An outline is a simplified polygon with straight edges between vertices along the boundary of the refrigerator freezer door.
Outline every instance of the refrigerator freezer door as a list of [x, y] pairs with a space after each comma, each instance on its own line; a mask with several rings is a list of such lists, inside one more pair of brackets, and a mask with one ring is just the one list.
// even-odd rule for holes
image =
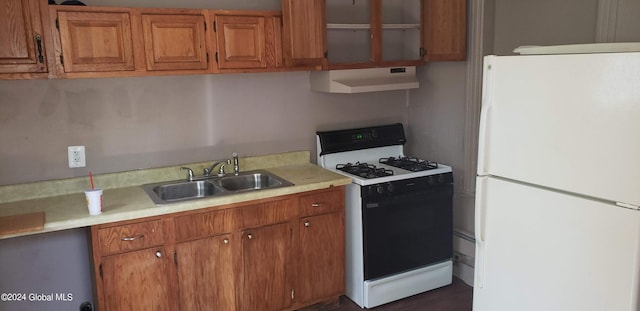
[[640, 53], [610, 53], [606, 54], [508, 56], [487, 56], [485, 60], [482, 110], [480, 126], [478, 174], [497, 176], [613, 201], [640, 206], [640, 102]]
[[601, 202], [490, 177], [479, 177], [477, 181], [477, 193], [483, 193], [483, 198], [475, 203], [480, 215], [476, 230], [476, 240], [483, 243], [477, 245], [473, 311], [565, 311], [569, 310], [592, 311], [612, 310], [623, 311], [636, 311], [638, 296], [640, 221], [640, 211], [613, 206]]

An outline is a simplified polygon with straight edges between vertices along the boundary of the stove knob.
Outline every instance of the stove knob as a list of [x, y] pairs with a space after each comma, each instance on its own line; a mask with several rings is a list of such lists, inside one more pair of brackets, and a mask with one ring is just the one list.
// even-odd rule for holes
[[388, 184], [387, 188], [388, 192], [393, 192], [395, 190], [395, 186], [392, 184]]
[[434, 176], [429, 176], [428, 179], [428, 184], [430, 185], [434, 185], [436, 181]]
[[376, 189], [377, 193], [382, 194], [384, 193], [384, 187], [382, 185], [378, 185]]

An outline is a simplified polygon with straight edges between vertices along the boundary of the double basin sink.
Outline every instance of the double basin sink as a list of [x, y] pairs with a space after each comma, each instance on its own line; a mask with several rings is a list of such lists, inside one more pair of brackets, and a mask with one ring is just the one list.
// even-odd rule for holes
[[213, 176], [192, 181], [172, 181], [142, 185], [143, 189], [155, 204], [166, 204], [179, 202], [189, 200], [235, 194], [251, 191], [279, 188], [293, 185], [291, 182], [287, 181], [272, 173], [262, 170], [244, 172], [237, 175], [230, 175], [219, 177]]

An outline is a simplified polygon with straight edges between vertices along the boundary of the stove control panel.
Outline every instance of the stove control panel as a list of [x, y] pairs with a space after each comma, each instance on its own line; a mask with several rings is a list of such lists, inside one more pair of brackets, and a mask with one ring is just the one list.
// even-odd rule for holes
[[361, 194], [362, 198], [367, 198], [393, 195], [416, 191], [422, 191], [430, 188], [434, 188], [453, 183], [453, 176], [451, 172], [436, 174], [427, 176], [408, 179], [399, 180], [371, 185], [363, 186]]

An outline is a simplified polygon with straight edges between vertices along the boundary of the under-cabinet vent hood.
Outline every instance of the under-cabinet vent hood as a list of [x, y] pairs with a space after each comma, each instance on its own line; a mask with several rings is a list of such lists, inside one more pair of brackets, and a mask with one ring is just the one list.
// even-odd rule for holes
[[314, 71], [310, 73], [310, 78], [311, 90], [320, 92], [339, 93], [355, 93], [398, 90], [418, 88], [419, 84], [416, 75], [416, 66], [407, 66], [405, 67], [375, 68], [320, 71]]

